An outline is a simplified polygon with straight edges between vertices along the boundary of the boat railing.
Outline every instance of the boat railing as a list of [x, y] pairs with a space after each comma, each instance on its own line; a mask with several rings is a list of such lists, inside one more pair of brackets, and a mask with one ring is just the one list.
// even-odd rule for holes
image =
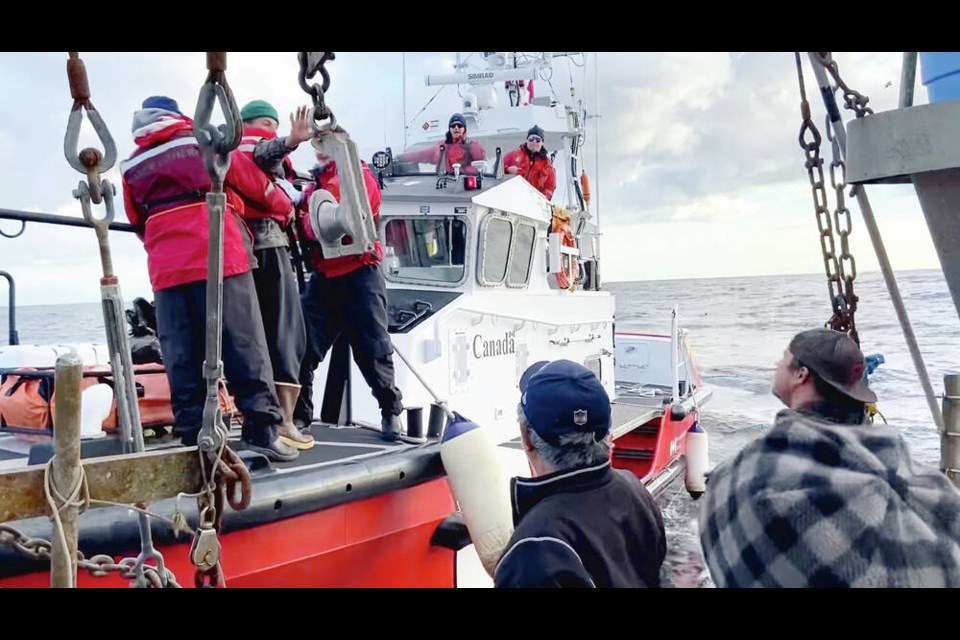
[[8, 345], [15, 345], [19, 344], [18, 334], [16, 327], [16, 313], [15, 290], [15, 282], [13, 276], [8, 272], [0, 270], [0, 277], [5, 278], [8, 282]]

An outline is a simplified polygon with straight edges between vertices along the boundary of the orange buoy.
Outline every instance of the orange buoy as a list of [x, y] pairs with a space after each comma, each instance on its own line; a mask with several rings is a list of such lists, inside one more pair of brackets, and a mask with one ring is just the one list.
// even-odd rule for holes
[[580, 179], [584, 200], [588, 205], [590, 202], [591, 196], [589, 187], [589, 183], [587, 175], [585, 172], [582, 172], [580, 178]]

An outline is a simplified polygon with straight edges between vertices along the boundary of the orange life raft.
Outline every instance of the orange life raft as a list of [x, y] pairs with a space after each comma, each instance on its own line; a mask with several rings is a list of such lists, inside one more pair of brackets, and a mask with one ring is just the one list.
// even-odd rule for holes
[[[0, 429], [9, 429], [13, 431], [35, 431], [52, 433], [55, 411], [54, 368], [20, 368], [7, 370], [0, 374]], [[157, 364], [134, 365], [134, 370], [140, 417], [143, 428], [155, 428], [174, 424], [174, 418], [170, 400], [169, 382], [164, 368]], [[113, 387], [114, 381], [110, 367], [103, 365], [83, 366], [82, 390], [97, 384], [106, 384]], [[233, 398], [221, 387], [220, 394], [220, 404], [225, 417], [229, 419], [237, 413]], [[114, 399], [110, 412], [101, 425], [104, 432], [112, 433], [117, 430], [117, 407]]]

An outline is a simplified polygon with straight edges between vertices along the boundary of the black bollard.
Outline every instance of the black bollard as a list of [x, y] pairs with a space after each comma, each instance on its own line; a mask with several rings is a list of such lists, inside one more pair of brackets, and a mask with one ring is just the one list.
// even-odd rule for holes
[[442, 435], [446, 419], [446, 414], [441, 405], [437, 403], [431, 403], [429, 417], [427, 437], [439, 439]]
[[407, 437], [414, 440], [419, 440], [423, 439], [423, 423], [422, 419], [423, 407], [407, 407], [406, 432]]

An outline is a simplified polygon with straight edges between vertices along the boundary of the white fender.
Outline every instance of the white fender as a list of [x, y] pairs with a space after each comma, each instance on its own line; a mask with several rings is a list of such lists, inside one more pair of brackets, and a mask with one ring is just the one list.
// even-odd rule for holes
[[685, 485], [692, 498], [697, 499], [706, 491], [706, 478], [709, 466], [708, 436], [696, 420], [686, 434], [686, 464]]
[[103, 437], [105, 433], [102, 429], [102, 423], [108, 416], [111, 410], [114, 396], [113, 390], [109, 385], [101, 383], [90, 386], [81, 393], [80, 428], [81, 438]]
[[513, 524], [509, 478], [503, 469], [492, 440], [480, 426], [457, 415], [446, 427], [440, 447], [441, 458], [453, 496], [458, 504], [473, 543], [485, 570], [492, 577], [496, 566], [513, 533]]

